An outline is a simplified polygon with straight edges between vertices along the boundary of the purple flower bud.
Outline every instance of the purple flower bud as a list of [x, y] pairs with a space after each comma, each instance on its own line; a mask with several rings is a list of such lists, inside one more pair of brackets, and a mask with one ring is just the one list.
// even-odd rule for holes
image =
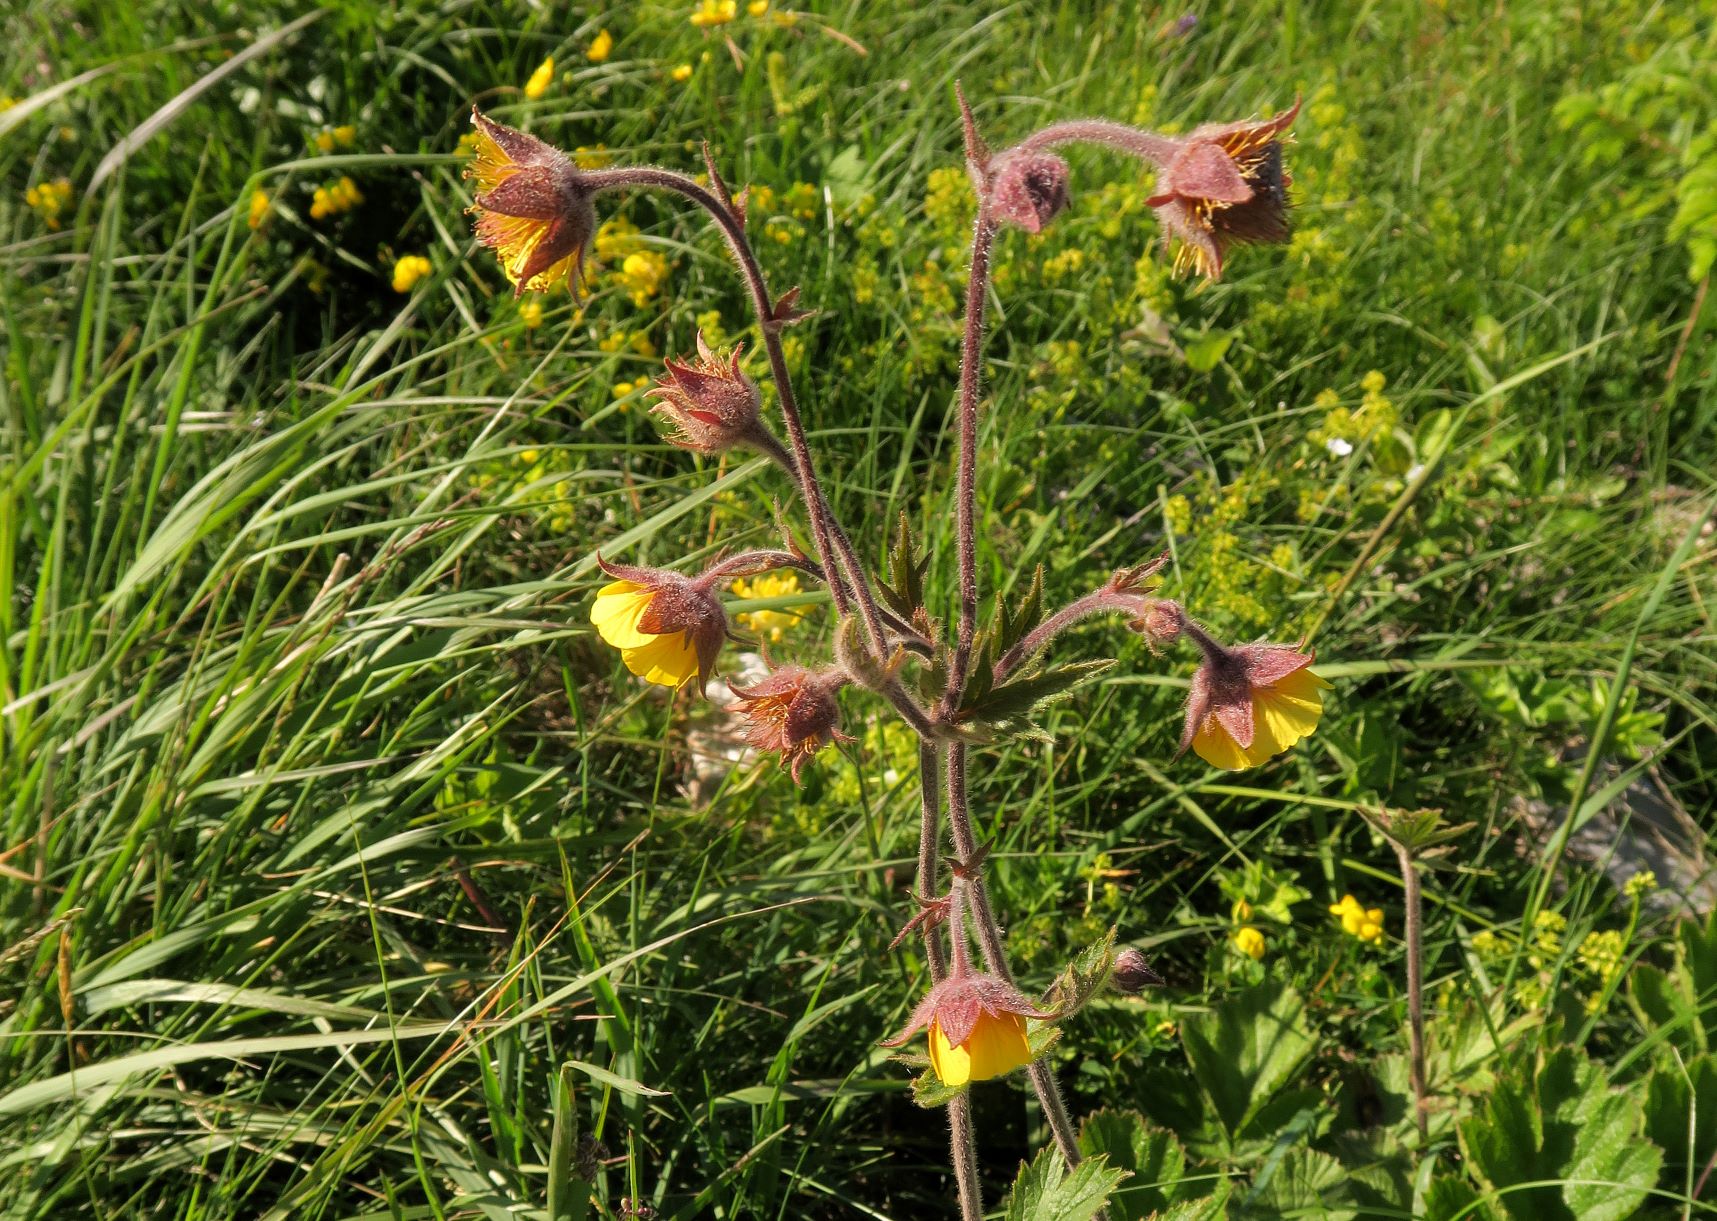
[[1016, 225], [1035, 234], [1069, 205], [1069, 172], [1066, 163], [1058, 157], [1048, 153], [1011, 150], [998, 156], [989, 166], [989, 202], [992, 212], [999, 220]]

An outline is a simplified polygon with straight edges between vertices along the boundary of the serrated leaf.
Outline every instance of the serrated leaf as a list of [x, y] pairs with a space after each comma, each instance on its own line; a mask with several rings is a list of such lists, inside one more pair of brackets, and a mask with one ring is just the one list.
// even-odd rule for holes
[[1114, 960], [1114, 946], [1117, 930], [1112, 926], [1105, 936], [1082, 950], [1054, 981], [1044, 995], [1042, 1005], [1063, 1019], [1075, 1013], [1103, 988], [1110, 976]]
[[940, 1079], [933, 1070], [927, 1070], [912, 1080], [911, 1086], [914, 1103], [920, 1107], [930, 1109], [944, 1106], [966, 1091], [967, 1086], [949, 1086]]
[[915, 557], [911, 526], [906, 514], [903, 510], [899, 515], [895, 539], [888, 552], [889, 581], [878, 581], [880, 595], [889, 606], [903, 618], [910, 620], [923, 606], [923, 578], [928, 568], [929, 554]]
[[1316, 1217], [1330, 1221], [1347, 1221], [1358, 1216], [1347, 1170], [1331, 1155], [1303, 1147], [1288, 1150], [1266, 1178], [1263, 1174], [1244, 1206], [1231, 1210], [1231, 1216], [1238, 1218], [1278, 1218], [1291, 1216]]
[[1058, 666], [1006, 682], [965, 705], [957, 719], [974, 733], [1004, 736], [1029, 732], [1033, 727], [1030, 717], [1046, 704], [1067, 697], [1073, 690], [1101, 674], [1115, 664], [1111, 659], [1101, 659]]
[[1182, 1024], [1184, 1050], [1198, 1081], [1231, 1139], [1238, 1137], [1247, 1126], [1295, 1076], [1314, 1050], [1315, 1042], [1306, 1028], [1306, 1006], [1299, 993], [1286, 985], [1270, 982], [1234, 994], [1208, 1014], [1189, 1016]]
[[1128, 1171], [1132, 1177], [1110, 1200], [1110, 1216], [1117, 1221], [1143, 1221], [1178, 1203], [1185, 1202], [1208, 1189], [1208, 1181], [1201, 1176], [1195, 1183], [1184, 1183], [1187, 1162], [1186, 1153], [1172, 1134], [1149, 1123], [1137, 1112], [1102, 1109], [1087, 1115], [1080, 1126], [1079, 1145], [1087, 1156], [1103, 1155], [1111, 1166]]
[[1042, 617], [1043, 569], [1041, 563], [1035, 570], [1032, 582], [1015, 613], [1009, 614], [1004, 600], [998, 595], [997, 616], [998, 630], [995, 634], [993, 648], [995, 656], [999, 658], [1007, 653], [1038, 625]]
[[1006, 1221], [1088, 1221], [1104, 1208], [1116, 1186], [1127, 1176], [1127, 1171], [1110, 1167], [1102, 1155], [1087, 1158], [1069, 1172], [1059, 1150], [1052, 1146], [1045, 1146], [1029, 1165], [1023, 1164], [1008, 1198], [1005, 1214]]

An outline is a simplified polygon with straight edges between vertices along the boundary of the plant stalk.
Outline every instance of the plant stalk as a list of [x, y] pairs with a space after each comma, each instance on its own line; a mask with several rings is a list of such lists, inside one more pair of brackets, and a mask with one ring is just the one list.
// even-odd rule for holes
[[1412, 853], [1404, 845], [1397, 843], [1395, 849], [1404, 884], [1404, 898], [1407, 956], [1407, 977], [1411, 1066], [1410, 1075], [1415, 1104], [1416, 1122], [1422, 1145], [1428, 1140], [1428, 1096], [1427, 1092], [1423, 1008], [1421, 890], [1419, 874]]

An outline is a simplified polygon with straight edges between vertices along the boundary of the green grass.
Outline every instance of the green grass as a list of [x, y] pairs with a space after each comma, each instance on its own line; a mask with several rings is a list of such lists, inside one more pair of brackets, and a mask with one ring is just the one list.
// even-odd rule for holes
[[[547, 1215], [553, 1125], [601, 1139], [608, 1215], [627, 1197], [678, 1217], [954, 1216], [942, 1117], [915, 1108], [881, 1048], [925, 983], [916, 952], [884, 950], [908, 912], [918, 808], [910, 742], [881, 734], [882, 705], [845, 699], [856, 748], [819, 757], [803, 788], [749, 760], [693, 805], [687, 732], [719, 718], [636, 685], [587, 627], [596, 555], [670, 566], [775, 537], [770, 503], [788, 490], [761, 462], [706, 466], [662, 444], [632, 383], [660, 364], [603, 337], [643, 331], [664, 355], [687, 350], [706, 311], [742, 338], [744, 301], [721, 248], [692, 216], [649, 198], [619, 205], [672, 267], [664, 292], [636, 307], [605, 265], [587, 309], [555, 296], [527, 331], [489, 256], [472, 250], [456, 145], [473, 102], [552, 141], [695, 171], [705, 137], [730, 181], [774, 190], [751, 224], [770, 278], [822, 312], [791, 334], [804, 411], [838, 511], [868, 554], [905, 511], [933, 552], [931, 598], [952, 606], [951, 407], [966, 219], [958, 183], [957, 77], [998, 145], [1057, 117], [1097, 113], [1183, 127], [1308, 100], [1291, 154], [1302, 238], [1286, 250], [1243, 250], [1221, 286], [1169, 284], [1135, 167], [1077, 152], [1074, 208], [1041, 238], [1005, 237], [986, 387], [980, 579], [1006, 593], [1041, 563], [1056, 603], [1168, 546], [1167, 589], [1225, 637], [1314, 635], [1336, 692], [1320, 734], [1285, 760], [1237, 779], [1173, 757], [1188, 655], [1158, 659], [1116, 626], [1083, 628], [1059, 650], [1123, 663], [1050, 717], [1054, 745], [1009, 744], [975, 760], [975, 806], [1014, 955], [1034, 988], [1111, 923], [1170, 979], [1143, 1001], [1106, 1000], [1070, 1025], [1056, 1056], [1077, 1107], [1155, 1107], [1157, 1081], [1186, 1071], [1174, 1030], [1257, 978], [1296, 983], [1319, 1034], [1303, 1080], [1347, 1110], [1403, 1048], [1399, 882], [1357, 808], [1435, 806], [1477, 826], [1426, 884], [1434, 1024], [1508, 979], [1544, 977], [1525, 1045], [1578, 1045], [1629, 1083], [1680, 1036], [1626, 985], [1587, 1023], [1578, 940], [1627, 920], [1603, 876], [1520, 832], [1522, 803], [1569, 828], [1613, 802], [1625, 777], [1657, 785], [1708, 836], [1717, 774], [1711, 511], [1717, 488], [1716, 346], [1662, 201], [1637, 194], [1661, 148], [1590, 161], [1552, 107], [1710, 32], [1643, 4], [1593, 17], [1540, 5], [1204, 7], [1189, 38], [1165, 35], [1180, 11], [1124, 5], [811, 5], [795, 29], [744, 18], [706, 40], [676, 3], [575, 9], [346, 3], [214, 84], [86, 190], [91, 174], [164, 104], [298, 11], [255, 5], [34, 5], [1, 19], [0, 92], [21, 99], [94, 72], [0, 136], [0, 576], [0, 1208], [17, 1217], [437, 1217]], [[1231, 954], [1233, 880], [1250, 861], [1294, 872], [1306, 894], [1258, 966]], [[973, 1096], [992, 1202], [1045, 1133], [1017, 1082]], [[1473, 934], [1515, 935], [1539, 904], [1569, 921], [1559, 954], [1482, 969]], [[1374, 369], [1395, 425], [1333, 459], [1321, 390], [1358, 412]], [[1348, 891], [1387, 911], [1383, 948], [1344, 940], [1322, 909]], [[367, 199], [347, 216], [312, 222], [309, 192], [347, 173]], [[27, 187], [66, 176], [77, 194], [54, 230], [23, 203]], [[828, 612], [816, 608], [772, 652], [826, 656]], [[427, 253], [436, 273], [409, 296], [389, 291], [393, 256]], [[573, 78], [529, 103], [516, 90], [547, 53]], [[1259, 1162], [1239, 1152], [1200, 1171], [1259, 1191]], [[1628, 951], [1666, 965], [1666, 923], [1646, 923]], [[1696, 1167], [1651, 1206], [1689, 1216]], [[351, 122], [356, 145], [320, 154], [313, 132]], [[782, 201], [795, 182], [829, 185], [800, 218]], [[261, 232], [245, 224], [255, 188], [276, 206]], [[606, 64], [583, 55], [599, 27], [618, 39]], [[1438, 1165], [1460, 1174], [1449, 1129]]]

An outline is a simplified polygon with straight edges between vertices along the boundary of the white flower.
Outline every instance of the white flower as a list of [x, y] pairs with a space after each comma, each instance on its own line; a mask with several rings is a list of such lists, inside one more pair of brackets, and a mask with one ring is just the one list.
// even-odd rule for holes
[[1406, 473], [1406, 477], [1409, 482], [1416, 481], [1425, 469], [1423, 464], [1415, 464], [1410, 466]]
[[1332, 457], [1345, 457], [1353, 453], [1353, 445], [1348, 441], [1339, 437], [1330, 437], [1325, 444], [1327, 450]]

